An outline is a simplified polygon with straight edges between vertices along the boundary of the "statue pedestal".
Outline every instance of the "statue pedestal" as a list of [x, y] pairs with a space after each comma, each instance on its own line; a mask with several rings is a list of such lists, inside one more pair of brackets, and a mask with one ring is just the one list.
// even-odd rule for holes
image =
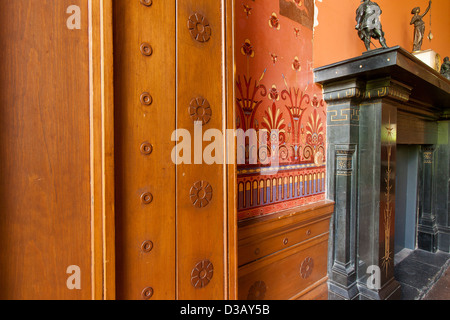
[[440, 71], [441, 63], [441, 56], [431, 49], [427, 50], [414, 52], [412, 54], [420, 60], [435, 70], [439, 72]]

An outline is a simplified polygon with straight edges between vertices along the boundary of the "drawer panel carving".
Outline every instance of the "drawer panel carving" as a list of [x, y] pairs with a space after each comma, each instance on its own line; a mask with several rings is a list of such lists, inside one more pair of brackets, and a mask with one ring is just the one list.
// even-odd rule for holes
[[257, 297], [261, 300], [279, 300], [296, 299], [304, 291], [327, 277], [327, 264], [328, 234], [325, 234], [304, 243], [279, 252], [244, 266], [239, 269], [239, 300], [255, 299]]
[[241, 266], [279, 251], [293, 246], [321, 235], [329, 232], [329, 226], [330, 220], [327, 218], [316, 222], [293, 226], [289, 228], [285, 228], [281, 230], [277, 230], [261, 235], [255, 240], [245, 243], [240, 242], [239, 251], [239, 265]]

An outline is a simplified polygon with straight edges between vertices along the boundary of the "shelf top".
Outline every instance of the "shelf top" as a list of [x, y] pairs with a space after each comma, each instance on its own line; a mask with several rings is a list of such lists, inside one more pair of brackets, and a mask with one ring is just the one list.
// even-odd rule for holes
[[360, 56], [338, 62], [314, 69], [315, 78], [315, 82], [324, 85], [354, 78], [365, 81], [372, 80], [384, 77], [390, 77], [407, 85], [415, 89], [414, 98], [424, 103], [433, 105], [441, 109], [450, 109], [450, 81], [444, 77], [437, 71], [432, 68], [404, 49], [399, 46], [386, 49], [378, 49], [369, 51], [364, 53]]

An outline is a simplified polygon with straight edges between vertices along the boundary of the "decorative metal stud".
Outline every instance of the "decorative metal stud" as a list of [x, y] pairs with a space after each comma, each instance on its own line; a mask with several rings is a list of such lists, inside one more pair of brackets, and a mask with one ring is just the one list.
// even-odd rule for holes
[[213, 190], [211, 186], [208, 182], [204, 181], [199, 181], [194, 184], [190, 191], [190, 195], [191, 201], [194, 206], [198, 208], [202, 208], [207, 206], [210, 202], [212, 199], [213, 194]]
[[152, 203], [153, 199], [153, 195], [151, 193], [147, 192], [141, 195], [141, 200], [142, 204], [147, 205], [151, 203]]
[[149, 241], [144, 241], [141, 246], [141, 248], [142, 252], [146, 253], [150, 253], [153, 249], [153, 242], [148, 240]]
[[153, 1], [151, 0], [140, 0], [140, 3], [145, 6], [150, 7], [153, 3]]
[[207, 286], [210, 282], [213, 277], [214, 273], [214, 268], [212, 263], [208, 260], [204, 260], [200, 262], [194, 267], [194, 268], [191, 273], [191, 283], [193, 287], [197, 289], [201, 289]]
[[151, 46], [147, 43], [142, 43], [140, 47], [140, 52], [141, 50], [142, 55], [147, 56], [151, 56], [153, 54], [153, 50]]
[[192, 99], [190, 103], [189, 109], [189, 113], [191, 118], [194, 122], [199, 121], [201, 121], [203, 125], [206, 125], [210, 120], [212, 115], [212, 111], [210, 105], [208, 101], [202, 97], [197, 97], [199, 98]]
[[264, 281], [258, 281], [254, 283], [249, 290], [248, 296], [247, 299], [250, 300], [262, 300], [266, 297], [265, 296], [267, 289], [266, 285]]
[[145, 142], [141, 144], [140, 151], [143, 155], [150, 155], [153, 151], [153, 147], [149, 142]]
[[148, 300], [151, 299], [154, 293], [154, 292], [153, 288], [149, 287], [145, 288], [142, 292], [141, 295], [144, 300]]
[[313, 271], [314, 267], [314, 262], [313, 258], [309, 257], [307, 257], [303, 262], [300, 269], [300, 274], [303, 279], [306, 279], [310, 277]]
[[188, 28], [193, 39], [199, 42], [203, 43], [209, 41], [212, 31], [211, 33], [211, 28], [209, 23], [207, 19], [202, 15], [198, 13], [195, 13], [189, 17], [188, 24]]
[[142, 105], [149, 106], [153, 103], [153, 99], [151, 95], [148, 92], [144, 92], [140, 97], [140, 101]]

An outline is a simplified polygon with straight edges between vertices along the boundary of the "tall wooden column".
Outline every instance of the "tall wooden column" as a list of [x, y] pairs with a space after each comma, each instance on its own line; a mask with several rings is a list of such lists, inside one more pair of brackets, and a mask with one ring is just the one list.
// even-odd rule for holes
[[[234, 199], [234, 168], [225, 161], [226, 129], [235, 125], [227, 114], [234, 114], [232, 92], [228, 89], [233, 82], [232, 68], [224, 68], [232, 63], [232, 45], [230, 41], [232, 21], [232, 1], [186, 0], [154, 1], [140, 0], [118, 0], [114, 2], [116, 130], [116, 190], [117, 298], [122, 299], [182, 299], [226, 299], [235, 297], [235, 285], [233, 281], [235, 254], [233, 244], [234, 227], [236, 223]], [[209, 163], [202, 153], [210, 144], [203, 135], [211, 128], [215, 134], [211, 139], [215, 144], [215, 163]], [[184, 154], [183, 161], [177, 161], [175, 155]]]
[[[203, 138], [198, 135], [212, 129], [222, 132], [225, 110], [223, 95], [225, 76], [222, 62], [224, 46], [223, 39], [224, 7], [220, 1], [198, 0], [177, 1], [177, 122], [177, 129], [184, 129], [189, 131], [192, 138], [192, 164], [177, 164], [177, 184], [176, 188], [177, 218], [176, 232], [177, 236], [177, 299], [226, 299], [225, 275], [227, 271], [225, 244], [227, 239], [226, 228], [227, 221], [224, 206], [226, 199], [224, 175], [224, 151], [216, 150], [218, 162], [208, 165], [202, 159], [202, 152], [209, 143], [203, 144]], [[225, 145], [225, 140], [215, 142]]]

